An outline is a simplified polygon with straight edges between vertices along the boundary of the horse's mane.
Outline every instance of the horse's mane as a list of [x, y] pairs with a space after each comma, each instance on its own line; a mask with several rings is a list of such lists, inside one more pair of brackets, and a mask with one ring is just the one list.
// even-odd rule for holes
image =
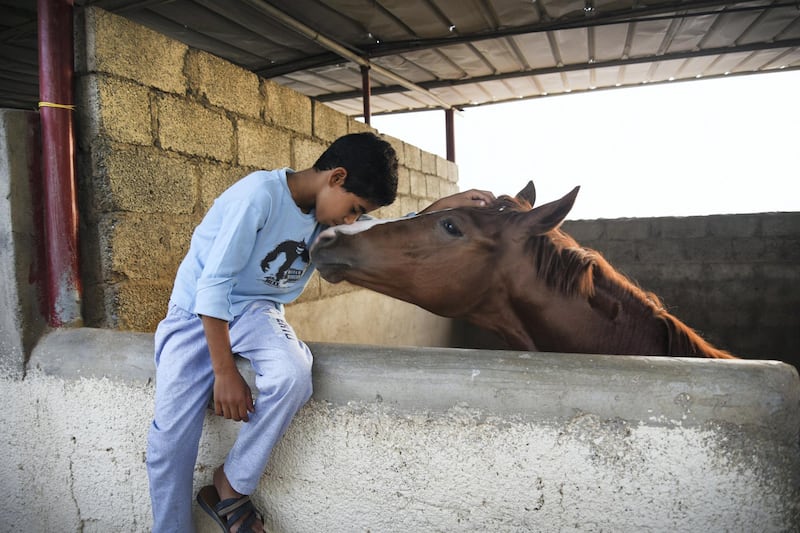
[[[604, 310], [611, 320], [617, 315], [621, 301], [638, 301], [643, 318], [660, 320], [666, 329], [667, 344], [664, 348], [664, 355], [683, 356], [698, 356], [716, 358], [736, 358], [728, 352], [715, 348], [684, 323], [668, 312], [659, 297], [652, 292], [646, 291], [613, 267], [598, 251], [581, 246], [568, 234], [557, 228], [545, 234], [529, 236], [525, 242], [525, 252], [532, 256], [537, 275], [545, 284], [567, 296], [579, 296], [587, 299], [591, 305]], [[518, 222], [522, 224], [525, 215], [532, 207], [528, 199], [504, 195], [499, 197], [488, 208], [476, 208], [486, 216], [504, 218], [491, 226], [503, 231]]]

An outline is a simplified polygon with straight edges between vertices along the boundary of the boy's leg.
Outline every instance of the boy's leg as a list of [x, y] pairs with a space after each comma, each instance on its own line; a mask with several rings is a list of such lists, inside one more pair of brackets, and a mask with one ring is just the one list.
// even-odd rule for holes
[[213, 373], [202, 323], [197, 316], [173, 306], [156, 331], [156, 380], [155, 413], [148, 437], [147, 465], [154, 522], [153, 533], [193, 531], [191, 512], [193, 475], [205, 412], [213, 387]]
[[310, 398], [312, 391], [311, 377], [312, 355], [307, 346], [296, 338], [294, 331], [284, 318], [282, 308], [268, 302], [255, 302], [231, 325], [231, 341], [235, 352], [250, 360], [256, 375], [257, 396], [255, 404], [255, 412], [249, 414], [249, 422], [242, 424], [237, 439], [224, 464], [224, 471], [233, 489], [242, 494], [252, 494], [262, 476], [273, 448], [284, 433], [297, 412]]

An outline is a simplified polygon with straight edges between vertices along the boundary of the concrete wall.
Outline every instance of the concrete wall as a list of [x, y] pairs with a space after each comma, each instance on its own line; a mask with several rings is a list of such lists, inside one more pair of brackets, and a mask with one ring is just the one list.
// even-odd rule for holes
[[[471, 351], [447, 349], [406, 349], [316, 344], [313, 399], [300, 413], [274, 453], [253, 500], [270, 515], [270, 525], [278, 532], [333, 532], [484, 531], [786, 532], [800, 529], [800, 381], [794, 368], [781, 363]], [[0, 379], [5, 408], [0, 411], [0, 476], [7, 501], [0, 531], [148, 531], [151, 522], [144, 459], [145, 438], [151, 415], [153, 393], [150, 334], [74, 328], [51, 333], [37, 346], [25, 381]], [[194, 483], [205, 485], [236, 435], [237, 424], [208, 414]], [[195, 508], [199, 532], [217, 531], [210, 520]]]
[[[76, 64], [82, 260], [85, 323], [91, 326], [151, 332], [164, 314], [175, 272], [188, 247], [191, 233], [217, 195], [239, 178], [256, 169], [288, 166], [298, 169], [309, 168], [326, 147], [339, 136], [371, 128], [314, 101], [209, 54], [199, 51], [101, 9], [78, 10]], [[457, 168], [453, 163], [391, 137], [401, 163], [398, 202], [375, 213], [379, 216], [397, 216], [426, 207], [432, 200], [457, 191]], [[315, 277], [299, 301], [299, 305], [360, 290], [348, 285], [332, 286]], [[420, 340], [436, 344], [447, 334], [445, 325], [420, 310], [397, 303], [398, 312], [411, 322], [439, 324]], [[394, 306], [375, 296], [360, 296], [361, 305]], [[327, 334], [299, 317], [296, 326], [311, 334]]]
[[0, 314], [0, 375], [10, 377], [21, 378], [24, 373], [25, 360], [44, 329], [44, 320], [41, 313], [38, 287], [36, 283], [41, 264], [37, 245], [40, 241], [39, 228], [34, 222], [41, 213], [38, 165], [38, 113], [0, 109], [0, 274], [0, 308], [4, 310]]

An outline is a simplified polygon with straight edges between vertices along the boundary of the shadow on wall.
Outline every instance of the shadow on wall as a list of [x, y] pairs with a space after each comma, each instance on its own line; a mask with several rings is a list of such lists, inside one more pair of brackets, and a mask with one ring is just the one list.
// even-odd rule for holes
[[506, 350], [510, 349], [507, 343], [495, 333], [471, 324], [461, 319], [452, 319], [451, 342], [450, 346], [456, 348], [475, 349], [498, 350]]

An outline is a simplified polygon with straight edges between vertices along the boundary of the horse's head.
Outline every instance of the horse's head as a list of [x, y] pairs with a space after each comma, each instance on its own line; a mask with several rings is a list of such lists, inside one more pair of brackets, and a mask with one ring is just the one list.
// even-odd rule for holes
[[466, 316], [474, 308], [484, 303], [486, 293], [500, 286], [499, 278], [511, 276], [510, 254], [521, 253], [525, 242], [531, 237], [549, 232], [559, 225], [571, 209], [578, 191], [578, 187], [559, 200], [531, 209], [535, 195], [533, 184], [529, 183], [516, 197], [502, 196], [489, 206], [449, 209], [391, 221], [367, 221], [329, 228], [321, 234], [311, 250], [312, 257], [323, 278], [331, 282], [347, 281], [417, 305], [437, 314], [454, 317]]

